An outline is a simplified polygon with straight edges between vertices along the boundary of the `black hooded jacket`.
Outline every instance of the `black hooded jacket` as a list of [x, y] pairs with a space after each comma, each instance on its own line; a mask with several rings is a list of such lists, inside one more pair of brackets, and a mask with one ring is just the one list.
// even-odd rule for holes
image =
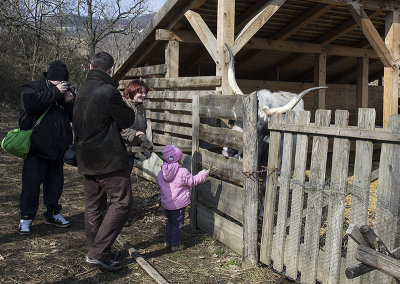
[[33, 132], [31, 138], [31, 144], [30, 153], [45, 159], [54, 160], [59, 160], [63, 158], [64, 152], [67, 146], [72, 143], [72, 129], [70, 124], [72, 117], [73, 103], [65, 103], [64, 96], [55, 85], [51, 84], [46, 78], [46, 71], [39, 81], [28, 82], [21, 86], [20, 90], [21, 102], [21, 106], [22, 110], [19, 117], [19, 128], [25, 130], [31, 129], [35, 125], [36, 121], [46, 110], [50, 105], [50, 108], [40, 123]]
[[85, 83], [80, 88], [75, 101], [73, 124], [78, 167], [79, 172], [85, 175], [98, 175], [112, 172], [124, 169], [128, 166], [128, 155], [120, 133], [121, 129], [128, 128], [134, 123], [135, 115], [134, 111], [124, 102], [120, 93], [117, 88], [118, 83], [114, 80], [106, 73], [92, 68], [89, 72]]

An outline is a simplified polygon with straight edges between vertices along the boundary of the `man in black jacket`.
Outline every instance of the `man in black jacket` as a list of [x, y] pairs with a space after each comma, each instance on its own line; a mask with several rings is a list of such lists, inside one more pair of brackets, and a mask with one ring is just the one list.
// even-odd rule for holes
[[27, 235], [31, 234], [31, 225], [38, 209], [40, 190], [40, 185], [43, 184], [43, 199], [47, 210], [44, 214], [46, 224], [54, 225], [58, 227], [67, 227], [71, 224], [60, 213], [62, 206], [58, 203], [61, 196], [64, 182], [63, 169], [63, 155], [67, 146], [72, 143], [72, 131], [71, 124], [74, 95], [68, 91], [68, 86], [65, 81], [68, 81], [69, 73], [65, 64], [57, 60], [50, 63], [48, 71], [44, 73], [39, 81], [25, 83], [20, 90], [22, 112], [20, 113], [19, 124], [20, 128], [24, 130], [31, 129], [42, 114], [46, 112], [40, 124], [36, 126], [31, 136], [31, 148], [24, 162], [22, 174], [22, 190], [20, 198], [20, 205], [21, 217], [19, 229], [20, 234]]
[[[86, 81], [80, 89], [75, 101], [73, 123], [78, 170], [85, 176], [85, 227], [88, 250], [86, 257], [86, 262], [99, 266], [107, 270], [117, 270], [122, 268], [111, 251], [112, 245], [124, 226], [132, 207], [132, 198], [130, 176], [128, 169], [128, 155], [120, 133], [121, 129], [127, 128], [134, 123], [135, 115], [134, 110], [122, 101], [122, 97], [117, 88], [118, 83], [111, 78], [114, 62], [112, 56], [104, 51], [94, 54]], [[111, 199], [111, 204], [107, 210], [107, 195]]]

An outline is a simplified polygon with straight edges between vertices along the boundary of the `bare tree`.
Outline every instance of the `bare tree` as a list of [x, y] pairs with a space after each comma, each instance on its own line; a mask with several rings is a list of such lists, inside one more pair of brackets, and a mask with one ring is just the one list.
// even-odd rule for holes
[[[117, 35], [124, 35], [128, 37], [133, 37], [137, 31], [135, 28], [135, 22], [138, 17], [147, 11], [147, 4], [148, 0], [138, 0], [126, 1], [128, 2], [126, 6], [122, 5], [121, 0], [77, 0], [77, 12], [78, 18], [83, 29], [84, 35], [81, 35], [82, 40], [86, 43], [88, 54], [88, 59], [90, 59], [95, 53], [99, 43], [109, 37], [120, 37]], [[124, 42], [123, 40], [115, 42], [116, 45]]]

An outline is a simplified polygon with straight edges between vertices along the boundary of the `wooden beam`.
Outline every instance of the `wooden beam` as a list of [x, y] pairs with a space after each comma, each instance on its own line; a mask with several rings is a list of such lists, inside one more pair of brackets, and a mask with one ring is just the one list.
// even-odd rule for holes
[[238, 31], [242, 30], [245, 25], [253, 18], [254, 18], [264, 5], [265, 4], [265, 0], [259, 0], [250, 6], [247, 10], [240, 14], [236, 20], [235, 32]]
[[362, 30], [364, 34], [375, 51], [379, 57], [382, 61], [385, 67], [393, 67], [394, 63], [394, 60], [388, 48], [377, 31], [373, 24], [364, 11], [359, 5], [358, 3], [354, 2], [350, 2], [349, 8], [350, 12], [355, 20]]
[[[400, 3], [396, 0], [386, 0], [382, 1], [372, 0], [357, 0], [356, 2], [358, 3], [364, 8], [367, 9], [382, 11], [390, 11], [399, 10], [400, 8]], [[354, 2], [356, 1], [352, 0], [315, 0], [314, 2], [326, 3], [327, 4], [337, 5], [344, 6], [349, 4], [349, 2]]]
[[368, 77], [369, 69], [368, 71], [369, 63], [369, 58], [367, 57], [359, 57], [361, 58], [357, 58], [357, 108], [368, 108]]
[[[385, 66], [384, 71], [384, 88], [383, 111], [383, 127], [386, 127], [392, 114], [397, 114], [399, 106], [399, 65], [392, 68]], [[385, 20], [385, 42], [394, 58], [399, 58], [400, 54], [400, 11], [388, 13]]]
[[217, 51], [217, 41], [215, 37], [199, 14], [190, 10], [185, 13], [185, 16], [195, 32], [203, 44], [204, 46], [211, 56], [216, 64], [216, 65], [220, 66], [220, 57]]
[[175, 41], [169, 41], [165, 43], [165, 63], [167, 67], [167, 68], [165, 76], [167, 78], [175, 78], [179, 77], [179, 42]]
[[248, 23], [235, 38], [234, 44], [232, 47], [232, 51], [235, 56], [240, 50], [259, 30], [275, 13], [284, 3], [287, 0], [269, 0], [264, 6], [260, 12], [251, 20]]
[[318, 18], [327, 11], [331, 9], [334, 6], [320, 3], [318, 3], [304, 13], [282, 29], [272, 36], [272, 39], [277, 40], [284, 40], [288, 38], [299, 30], [306, 26], [314, 20]]
[[[317, 54], [315, 57], [314, 67], [315, 69], [314, 78], [314, 82], [315, 86], [326, 86], [326, 54]], [[314, 93], [314, 110], [321, 109], [325, 109], [326, 101], [325, 94], [326, 96], [326, 89], [321, 89]]]
[[228, 77], [229, 61], [225, 58], [229, 58], [225, 51], [227, 52], [225, 44], [232, 46], [234, 42], [234, 37], [235, 5], [235, 0], [218, 0], [217, 21], [217, 51], [220, 58], [219, 62], [221, 62], [220, 66], [216, 65], [216, 75], [222, 77], [222, 82], [220, 90], [221, 90], [223, 95], [231, 95], [233, 92], [229, 85], [228, 81]]
[[132, 68], [126, 73], [124, 79], [131, 78], [148, 76], [155, 75], [164, 75], [166, 72], [166, 65], [164, 64], [159, 64], [161, 65], [156, 65], [148, 66], [144, 67]]
[[[154, 89], [161, 88], [163, 89], [168, 88], [180, 88], [197, 87], [195, 88], [204, 87], [213, 87], [220, 86], [221, 82], [221, 77], [217, 76], [201, 76], [197, 77], [190, 77], [168, 78], [164, 78], [142, 79], [150, 88], [156, 88]], [[118, 88], [124, 89], [129, 84], [130, 80], [121, 80]]]

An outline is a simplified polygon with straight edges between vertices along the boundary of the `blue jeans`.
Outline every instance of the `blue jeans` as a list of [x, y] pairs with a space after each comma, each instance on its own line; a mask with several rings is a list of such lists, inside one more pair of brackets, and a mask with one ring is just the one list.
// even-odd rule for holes
[[165, 240], [166, 243], [171, 243], [171, 247], [175, 247], [179, 245], [181, 241], [181, 231], [184, 226], [185, 211], [186, 207], [183, 208], [175, 210], [165, 210], [166, 217], [168, 218], [166, 225]]
[[134, 166], [134, 163], [135, 157], [136, 156], [133, 155], [129, 156], [129, 158], [128, 162], [129, 160], [128, 164], [129, 162], [128, 167], [129, 175], [130, 175]]

